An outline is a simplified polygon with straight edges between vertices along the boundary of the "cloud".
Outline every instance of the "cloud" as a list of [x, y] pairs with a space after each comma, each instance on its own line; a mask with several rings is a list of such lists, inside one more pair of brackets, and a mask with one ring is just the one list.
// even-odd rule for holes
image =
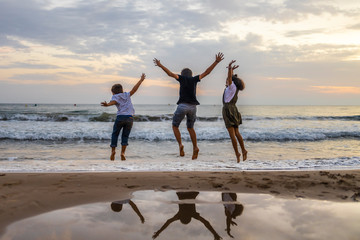
[[270, 77], [265, 80], [280, 81], [302, 81], [306, 80], [304, 78], [294, 77]]
[[[7, 36], [15, 36], [45, 45], [55, 45], [64, 47], [73, 53], [82, 54], [96, 53], [105, 54], [115, 53], [122, 54], [131, 54], [141, 56], [147, 55], [158, 51], [162, 48], [174, 47], [184, 43], [190, 44], [197, 41], [202, 42], [212, 40], [219, 41], [219, 36], [228, 36], [225, 30], [227, 21], [245, 21], [250, 22], [259, 21], [264, 23], [270, 20], [283, 22], [282, 13], [287, 12], [285, 18], [294, 21], [298, 20], [297, 15], [320, 15], [326, 13], [335, 14], [340, 12], [337, 8], [329, 6], [322, 2], [307, 1], [303, 2], [295, 1], [286, 1], [282, 3], [276, 3], [257, 1], [240, 2], [236, 1], [229, 1], [225, 4], [214, 1], [163, 1], [91, 1], [87, 2], [79, 1], [67, 2], [60, 4], [55, 1], [33, 1], [9, 0], [0, 2], [0, 9], [0, 28], [2, 33]], [[324, 29], [318, 29], [309, 30], [298, 30], [288, 31], [284, 37], [291, 37], [316, 33]], [[247, 36], [263, 36], [248, 31]]]
[[[127, 1], [121, 6], [114, 6], [113, 1], [83, 2], [74, 6], [61, 6], [50, 9], [45, 8], [39, 1], [2, 1], [0, 5], [0, 9], [7, 9], [1, 11], [0, 20], [0, 28], [3, 33], [9, 36], [16, 36], [46, 45], [66, 46], [71, 51], [77, 53], [107, 53], [116, 52], [122, 54], [133, 53], [137, 55], [154, 49], [159, 42], [164, 45], [170, 44], [177, 34], [179, 39], [186, 37], [190, 38], [199, 34], [200, 30], [213, 29], [218, 25], [218, 21], [207, 14], [200, 14], [194, 10], [190, 10], [185, 7], [176, 8], [181, 2], [173, 4], [175, 9], [169, 9], [167, 4], [159, 2], [154, 4], [146, 1], [141, 6], [139, 1]], [[159, 6], [153, 9], [149, 6]]]
[[60, 67], [54, 65], [48, 64], [34, 64], [19, 62], [17, 63], [6, 65], [0, 65], [0, 69], [14, 69], [18, 68], [25, 69], [56, 69]]
[[[25, 48], [27, 47], [23, 45], [16, 40], [13, 39], [5, 34], [0, 32], [0, 52], [2, 52], [1, 49], [5, 49], [10, 50], [10, 48], [13, 53], [15, 47], [16, 48], [18, 49], [21, 48]], [[1, 46], [5, 46], [6, 47], [1, 47]], [[1, 14], [1, 9], [0, 12]], [[0, 25], [1, 27], [1, 22]]]
[[352, 25], [349, 27], [351, 29], [360, 30], [360, 23]]
[[346, 86], [311, 86], [311, 90], [321, 93], [330, 94], [360, 94], [360, 87]]
[[[287, 1], [283, 4], [275, 4], [259, 1], [240, 3], [236, 1], [229, 1], [225, 4], [214, 1], [164, 1], [122, 1], [120, 5], [113, 1], [103, 1], [75, 2], [71, 4], [55, 4], [54, 0], [47, 5], [40, 1], [30, 1], [9, 0], [0, 2], [0, 9], [7, 9], [1, 11], [0, 28], [4, 34], [17, 36], [37, 41], [43, 44], [66, 46], [72, 51], [78, 53], [86, 53], [93, 52], [102, 53], [117, 52], [122, 54], [132, 52], [136, 54], [155, 49], [158, 43], [165, 45], [171, 45], [184, 39], [190, 40], [198, 37], [207, 32], [219, 33], [223, 31], [221, 23], [227, 20], [238, 20], [246, 18], [262, 18], [266, 20], [282, 21], [283, 18], [297, 20], [297, 15], [318, 14], [325, 12], [333, 13], [335, 9], [309, 1], [300, 3], [296, 1]], [[284, 14], [289, 16], [283, 17]]]
[[58, 76], [53, 74], [18, 74], [13, 76], [9, 79], [15, 80], [18, 82], [26, 81], [27, 83], [31, 82], [35, 83], [40, 81], [41, 82], [51, 82], [59, 80]]
[[294, 31], [290, 31], [285, 34], [286, 37], [296, 37], [306, 35], [317, 34], [322, 33], [327, 30], [325, 29], [312, 29], [308, 30], [304, 30]]
[[225, 58], [199, 86], [199, 94], [210, 95], [222, 95], [227, 61], [235, 58], [241, 67], [236, 71], [247, 81], [253, 81], [247, 86], [255, 86], [260, 92], [265, 79], [292, 83], [299, 89], [307, 89], [311, 86], [335, 86], [338, 79], [345, 79], [348, 86], [356, 86], [359, 72], [357, 63], [360, 53], [357, 37], [359, 7], [351, 1], [305, 0], [307, 1], [283, 0], [228, 1], [206, 0], [193, 1], [187, 0], [126, 0], [122, 1], [102, 0], [83, 1], [79, 0], [58, 1], [54, 0], [1, 0], [0, 8], [0, 82], [18, 84], [29, 83], [57, 85], [68, 85], [105, 84], [121, 81], [131, 86], [142, 72], [146, 73], [149, 79], [143, 86], [152, 90], [144, 92], [153, 94], [155, 87], [163, 89], [160, 94], [165, 94], [166, 89], [173, 94], [178, 94], [174, 90], [177, 83], [171, 81], [161, 70], [153, 66], [152, 59], [156, 56], [171, 70], [178, 74], [184, 66], [191, 68], [195, 74], [200, 74], [213, 62], [215, 54], [220, 51], [225, 53]]

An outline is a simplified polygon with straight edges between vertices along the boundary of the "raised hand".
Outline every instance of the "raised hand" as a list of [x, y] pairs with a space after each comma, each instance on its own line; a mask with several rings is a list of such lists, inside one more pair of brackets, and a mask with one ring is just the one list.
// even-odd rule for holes
[[159, 233], [158, 232], [154, 232], [153, 236], [151, 237], [154, 239], [158, 237], [159, 235]]
[[232, 60], [228, 65], [227, 68], [234, 70], [235, 69], [239, 67], [239, 65], [236, 65], [232, 66], [232, 64], [236, 62], [236, 60]]
[[229, 64], [228, 66], [230, 67], [232, 64], [236, 62], [236, 60], [232, 60]]
[[160, 66], [161, 62], [160, 64], [160, 60], [159, 60], [155, 58], [154, 57], [153, 61], [155, 65], [156, 66]]
[[142, 73], [140, 80], [142, 80], [143, 81], [146, 77], [145, 73]]
[[220, 52], [218, 54], [217, 53], [215, 58], [217, 59], [215, 61], [218, 63], [222, 61], [224, 58], [224, 54]]

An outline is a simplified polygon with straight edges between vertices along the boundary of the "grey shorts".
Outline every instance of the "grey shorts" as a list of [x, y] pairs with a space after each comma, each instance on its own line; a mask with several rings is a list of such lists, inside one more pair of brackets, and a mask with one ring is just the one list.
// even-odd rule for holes
[[190, 104], [182, 103], [178, 105], [173, 117], [172, 125], [176, 127], [179, 127], [181, 122], [184, 118], [186, 115], [187, 119], [187, 123], [186, 121], [187, 128], [193, 128], [196, 120], [196, 109], [197, 111], [196, 105]]

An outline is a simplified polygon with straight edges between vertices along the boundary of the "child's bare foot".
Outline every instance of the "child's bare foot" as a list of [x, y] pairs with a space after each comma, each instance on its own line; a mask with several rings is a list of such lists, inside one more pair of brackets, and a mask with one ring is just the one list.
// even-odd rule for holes
[[182, 158], [185, 154], [184, 150], [184, 146], [182, 144], [180, 147], [179, 145], [180, 155]]
[[240, 153], [236, 153], [237, 163], [239, 163], [240, 162], [240, 158], [241, 154]]
[[125, 154], [121, 154], [121, 160], [124, 161], [126, 160]]
[[115, 160], [115, 156], [116, 152], [114, 151], [111, 152], [110, 160], [113, 161]]
[[192, 160], [193, 160], [197, 159], [199, 151], [199, 147], [198, 149], [197, 147], [193, 149], [193, 153]]
[[243, 152], [243, 160], [244, 162], [247, 158], [247, 151]]

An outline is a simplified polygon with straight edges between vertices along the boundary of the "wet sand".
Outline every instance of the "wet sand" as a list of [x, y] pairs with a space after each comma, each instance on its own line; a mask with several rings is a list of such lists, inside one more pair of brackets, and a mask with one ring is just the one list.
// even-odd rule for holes
[[13, 222], [47, 212], [77, 205], [117, 199], [125, 199], [131, 197], [132, 192], [143, 190], [156, 190], [163, 191], [170, 190], [215, 191], [245, 193], [259, 193], [270, 194], [280, 198], [287, 198], [292, 199], [301, 198], [342, 202], [352, 202], [360, 200], [360, 170], [353, 170], [339, 171], [304, 171], [228, 172], [120, 172], [44, 173], [0, 173], [0, 234], [2, 234], [7, 226]]

